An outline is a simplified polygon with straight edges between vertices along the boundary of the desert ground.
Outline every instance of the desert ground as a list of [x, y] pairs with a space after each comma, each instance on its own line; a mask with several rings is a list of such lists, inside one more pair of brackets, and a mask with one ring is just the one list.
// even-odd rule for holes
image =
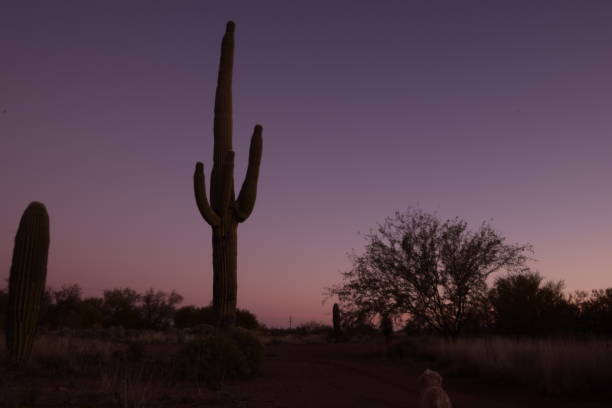
[[[375, 341], [364, 343], [326, 344], [269, 344], [266, 349], [266, 358], [261, 375], [253, 380], [228, 386], [227, 391], [236, 400], [236, 406], [243, 407], [309, 408], [320, 407], [351, 408], [396, 407], [400, 408], [417, 407], [419, 392], [418, 376], [429, 364], [424, 361], [395, 361], [384, 358], [385, 342]], [[445, 378], [444, 385], [456, 408], [515, 408], [519, 407], [592, 408], [610, 407], [610, 402], [559, 399], [541, 396], [532, 391], [505, 384], [494, 384], [476, 378]]]
[[[89, 375], [70, 374], [60, 362], [46, 362], [46, 368], [24, 372], [3, 370], [1, 386], [2, 396], [0, 406], [13, 407], [221, 407], [260, 408], [332, 408], [416, 407], [420, 390], [418, 376], [427, 367], [439, 370], [444, 377], [444, 386], [451, 398], [455, 408], [513, 408], [517, 407], [594, 408], [609, 407], [611, 399], [600, 395], [590, 400], [549, 397], [527, 387], [500, 381], [446, 373], [443, 367], [420, 358], [389, 358], [388, 347], [382, 338], [360, 342], [332, 343], [303, 339], [287, 341], [276, 339], [265, 344], [265, 358], [260, 371], [254, 378], [227, 381], [212, 388], [190, 381], [158, 380], [155, 366], [144, 365], [128, 374], [110, 370]], [[144, 360], [172, 355], [177, 344], [145, 344], [140, 358]]]

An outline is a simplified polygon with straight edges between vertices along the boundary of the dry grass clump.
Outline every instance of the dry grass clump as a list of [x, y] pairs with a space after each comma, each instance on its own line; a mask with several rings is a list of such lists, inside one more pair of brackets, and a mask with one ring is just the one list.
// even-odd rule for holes
[[612, 376], [612, 340], [538, 339], [513, 339], [499, 337], [469, 338], [452, 341], [439, 338], [423, 338], [412, 342], [418, 353], [449, 366], [445, 372], [456, 375], [477, 374], [491, 378], [508, 379], [534, 387], [549, 394], [558, 395], [581, 395], [607, 392]]
[[[46, 372], [56, 374], [80, 374], [95, 373], [102, 367], [107, 364], [122, 346], [105, 340], [88, 339], [66, 336], [43, 335], [38, 337], [35, 341], [30, 362], [27, 367], [30, 372], [40, 374]], [[7, 357], [5, 344], [0, 345], [0, 359], [5, 363]]]
[[258, 335], [262, 344], [315, 344], [326, 343], [334, 338], [334, 332], [332, 327], [316, 321], [310, 321], [299, 325], [294, 328], [269, 328], [259, 331]]
[[273, 344], [323, 344], [328, 342], [328, 336], [320, 334], [298, 335], [289, 333], [287, 334], [279, 335], [275, 335], [263, 334], [259, 336], [260, 340], [264, 345]]
[[100, 377], [99, 389], [101, 393], [111, 397], [115, 406], [134, 408], [146, 407], [154, 396], [156, 388], [153, 383], [154, 375], [151, 371], [147, 371], [143, 366], [137, 367], [130, 367], [117, 365], [112, 369], [104, 371]]
[[173, 363], [176, 370], [176, 377], [189, 378], [216, 388], [222, 386], [225, 381], [229, 379], [250, 377], [258, 373], [262, 363], [264, 354], [263, 346], [259, 339], [248, 331], [236, 328], [202, 336], [180, 346], [176, 358]]
[[0, 376], [5, 380], [0, 382], [0, 395], [12, 406], [36, 406], [51, 401], [72, 406], [93, 398], [96, 402], [87, 406], [136, 408], [154, 405], [161, 399], [176, 399], [176, 387], [189, 390], [194, 389], [197, 393], [187, 398], [197, 402], [209, 394], [206, 390], [220, 392], [225, 382], [232, 379], [251, 377], [259, 371], [263, 357], [263, 346], [255, 334], [244, 329], [223, 330], [204, 328], [192, 331], [143, 332], [138, 335], [122, 333], [113, 339], [106, 335], [102, 339], [81, 336], [81, 333], [43, 334], [35, 342], [31, 359], [26, 366], [14, 367], [8, 360], [4, 342], [0, 342]]

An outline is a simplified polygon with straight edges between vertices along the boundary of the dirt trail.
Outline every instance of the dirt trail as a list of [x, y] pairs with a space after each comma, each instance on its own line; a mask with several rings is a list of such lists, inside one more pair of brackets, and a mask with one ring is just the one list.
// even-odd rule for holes
[[[266, 346], [266, 359], [260, 376], [252, 380], [228, 385], [227, 390], [232, 396], [237, 406], [247, 408], [379, 408], [402, 408], [417, 407], [419, 388], [417, 378], [425, 367], [422, 363], [394, 363], [381, 358], [382, 344], [371, 343], [367, 344], [274, 344]], [[546, 408], [599, 408], [610, 407], [610, 403], [604, 403], [569, 401], [543, 397], [532, 391], [512, 386], [496, 385], [486, 385], [474, 379], [446, 378], [445, 386], [456, 408], [527, 408], [531, 407]]]

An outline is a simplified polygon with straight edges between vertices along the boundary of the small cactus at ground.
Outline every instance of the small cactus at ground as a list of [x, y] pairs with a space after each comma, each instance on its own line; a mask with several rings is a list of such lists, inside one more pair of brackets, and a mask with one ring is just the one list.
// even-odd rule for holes
[[339, 341], [341, 336], [341, 326], [340, 311], [338, 303], [334, 303], [332, 311], [333, 319], [333, 329], [334, 337], [336, 341]]
[[393, 321], [390, 315], [385, 313], [381, 317], [380, 326], [380, 330], [381, 332], [384, 336], [386, 341], [389, 342], [391, 339], [393, 335], [394, 329], [393, 325]]
[[14, 362], [19, 364], [28, 361], [31, 352], [39, 316], [40, 307], [45, 287], [49, 242], [49, 218], [45, 206], [39, 202], [31, 202], [24, 212], [21, 218], [15, 241], [9, 280], [9, 296], [5, 334], [9, 358]]

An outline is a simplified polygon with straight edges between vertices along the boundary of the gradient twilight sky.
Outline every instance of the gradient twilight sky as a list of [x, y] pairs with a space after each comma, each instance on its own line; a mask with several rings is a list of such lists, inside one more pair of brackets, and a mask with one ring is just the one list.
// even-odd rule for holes
[[565, 280], [567, 290], [612, 287], [612, 3], [608, 0], [568, 1], [307, 1], [298, 6], [289, 1], [2, 1], [0, 8], [0, 278], [8, 277], [14, 237], [22, 211], [32, 199], [46, 203], [52, 225], [48, 280], [50, 286], [79, 283], [87, 296], [100, 296], [103, 289], [128, 286], [143, 292], [150, 287], [182, 294], [186, 304], [208, 305], [212, 295], [211, 230], [198, 213], [192, 189], [194, 163], [203, 160], [208, 175], [212, 162], [212, 116], [221, 39], [228, 19], [237, 22], [234, 74], [234, 140], [237, 187], [243, 182], [253, 124], [262, 123], [264, 146], [257, 202], [251, 218], [239, 226], [239, 306], [252, 310], [266, 325], [285, 326], [290, 315], [296, 325], [310, 320], [331, 321], [331, 301], [321, 305], [323, 288], [338, 282], [350, 263], [346, 252], [363, 249], [365, 242], [356, 232], [365, 232], [398, 210], [414, 206], [446, 218], [459, 216], [475, 227], [487, 219], [511, 242], [533, 244], [537, 261], [532, 265], [548, 279]]

